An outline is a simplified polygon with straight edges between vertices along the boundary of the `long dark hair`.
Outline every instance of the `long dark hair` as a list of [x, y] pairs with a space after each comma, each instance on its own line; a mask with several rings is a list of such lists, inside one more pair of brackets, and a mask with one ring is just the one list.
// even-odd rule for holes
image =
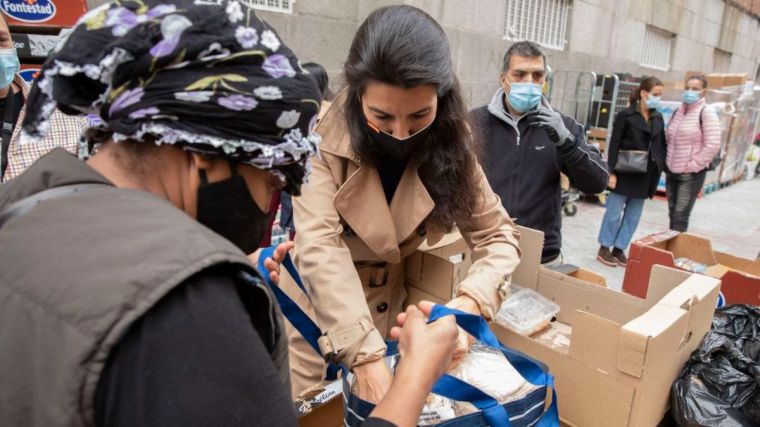
[[631, 92], [629, 99], [629, 103], [631, 106], [641, 101], [641, 91], [651, 92], [652, 89], [656, 86], [663, 86], [663, 83], [657, 78], [653, 76], [649, 76], [642, 79], [638, 87]]
[[431, 84], [437, 88], [438, 96], [437, 113], [426, 140], [413, 154], [412, 161], [418, 165], [418, 174], [436, 205], [428, 220], [429, 225], [447, 230], [455, 223], [467, 227], [481, 197], [477, 169], [479, 148], [471, 132], [468, 113], [452, 64], [448, 40], [443, 30], [434, 19], [419, 9], [409, 6], [390, 6], [373, 11], [356, 32], [344, 69], [346, 82], [349, 88], [344, 110], [353, 148], [363, 163], [377, 164], [380, 154], [369, 138], [364, 123], [363, 112], [360, 98], [369, 82], [376, 81], [408, 88]]

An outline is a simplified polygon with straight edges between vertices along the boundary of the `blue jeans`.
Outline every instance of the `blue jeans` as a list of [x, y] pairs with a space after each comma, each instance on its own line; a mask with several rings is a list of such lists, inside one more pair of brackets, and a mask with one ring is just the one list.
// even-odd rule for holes
[[622, 250], [626, 250], [637, 228], [643, 209], [645, 199], [641, 198], [631, 198], [614, 192], [610, 192], [607, 197], [605, 214], [601, 226], [598, 240], [601, 246], [606, 247], [614, 247]]

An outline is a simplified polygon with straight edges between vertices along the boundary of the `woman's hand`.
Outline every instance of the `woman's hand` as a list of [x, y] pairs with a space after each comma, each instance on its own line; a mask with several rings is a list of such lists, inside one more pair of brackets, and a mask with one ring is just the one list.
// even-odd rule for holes
[[405, 312], [398, 315], [399, 326], [391, 328], [391, 338], [399, 341], [399, 351], [401, 355], [399, 370], [407, 370], [410, 374], [417, 375], [417, 381], [422, 381], [421, 385], [431, 388], [434, 383], [449, 368], [457, 343], [458, 331], [454, 316], [445, 316], [429, 324], [426, 323], [426, 318], [430, 316], [434, 303], [427, 301], [421, 301], [417, 307], [409, 306]]
[[[268, 257], [264, 262], [265, 267], [269, 273], [270, 278], [274, 284], [279, 284], [279, 277], [281, 270], [281, 264], [289, 251], [293, 249], [294, 245], [293, 241], [287, 241], [278, 245], [272, 257]], [[257, 265], [260, 250], [248, 256], [249, 258], [254, 265]]]
[[616, 175], [612, 174], [609, 175], [608, 188], [613, 189], [617, 188], [616, 187], [617, 180]]
[[352, 370], [355, 376], [354, 393], [360, 398], [368, 402], [376, 404], [380, 402], [388, 391], [390, 387], [393, 377], [385, 362], [384, 358], [358, 366], [354, 366]]
[[[468, 296], [463, 295], [449, 301], [446, 305], [447, 307], [455, 309], [480, 316], [482, 315], [479, 306], [475, 300]], [[471, 345], [475, 340], [475, 339], [461, 328], [459, 328], [459, 333], [457, 339], [457, 345], [454, 352], [452, 365], [458, 363], [465, 355], [468, 352]]]

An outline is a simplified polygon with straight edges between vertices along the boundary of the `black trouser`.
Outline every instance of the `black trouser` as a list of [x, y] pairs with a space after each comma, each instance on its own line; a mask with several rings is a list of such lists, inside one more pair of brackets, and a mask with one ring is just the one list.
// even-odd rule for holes
[[683, 173], [679, 174], [667, 172], [666, 190], [668, 202], [670, 225], [670, 229], [682, 232], [687, 231], [690, 215], [698, 195], [704, 185], [707, 169], [697, 173]]

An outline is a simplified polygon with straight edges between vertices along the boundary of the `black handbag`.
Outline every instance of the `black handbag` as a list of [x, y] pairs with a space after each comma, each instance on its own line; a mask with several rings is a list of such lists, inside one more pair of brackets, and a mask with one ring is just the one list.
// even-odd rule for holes
[[648, 151], [638, 150], [619, 150], [618, 154], [617, 161], [614, 167], [614, 172], [627, 173], [646, 173], [648, 168], [648, 159], [649, 155]]

